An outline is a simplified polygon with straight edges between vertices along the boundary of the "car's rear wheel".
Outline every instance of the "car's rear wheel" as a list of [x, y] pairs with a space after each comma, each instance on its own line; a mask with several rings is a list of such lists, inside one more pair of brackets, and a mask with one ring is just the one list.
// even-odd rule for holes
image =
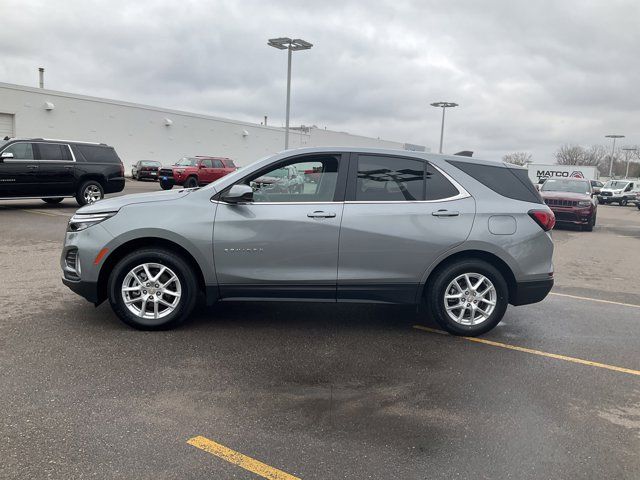
[[190, 177], [185, 181], [184, 186], [186, 188], [193, 188], [198, 187], [198, 181], [196, 177]]
[[46, 203], [51, 204], [57, 204], [63, 201], [63, 197], [57, 197], [55, 198], [45, 198], [41, 199]]
[[159, 249], [142, 249], [131, 253], [118, 262], [110, 275], [108, 287], [109, 301], [113, 310], [122, 321], [131, 327], [142, 330], [158, 330], [174, 328], [186, 320], [194, 308], [197, 296], [197, 282], [193, 270], [183, 258], [168, 251]]
[[81, 206], [92, 204], [104, 197], [104, 192], [101, 184], [96, 180], [89, 180], [82, 183], [78, 190], [76, 194], [76, 199], [77, 203]]
[[508, 289], [506, 281], [500, 272], [492, 265], [482, 260], [467, 259], [457, 261], [441, 269], [429, 283], [427, 288], [426, 297], [429, 309], [435, 321], [445, 330], [453, 335], [475, 336], [483, 334], [495, 327], [501, 320], [506, 310], [508, 303]]

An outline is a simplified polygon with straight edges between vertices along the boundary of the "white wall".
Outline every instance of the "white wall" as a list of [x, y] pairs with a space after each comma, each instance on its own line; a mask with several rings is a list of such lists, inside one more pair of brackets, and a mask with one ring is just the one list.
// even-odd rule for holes
[[[284, 145], [284, 129], [166, 109], [10, 84], [0, 83], [0, 113], [14, 114], [14, 132], [16, 137], [38, 137], [85, 141], [104, 142], [114, 147], [127, 167], [141, 159], [153, 159], [169, 164], [183, 156], [200, 155], [226, 156], [234, 159], [239, 167], [265, 156], [282, 150]], [[405, 144], [337, 132], [312, 128], [307, 132], [292, 130], [290, 134], [290, 148], [310, 146], [361, 146], [403, 149]], [[54, 105], [52, 110], [45, 110], [46, 101]], [[165, 125], [167, 118], [173, 123], [169, 126]]]

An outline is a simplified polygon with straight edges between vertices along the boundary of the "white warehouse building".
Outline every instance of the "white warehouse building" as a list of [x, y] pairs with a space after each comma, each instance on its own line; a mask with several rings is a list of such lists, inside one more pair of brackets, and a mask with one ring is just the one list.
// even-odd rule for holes
[[[138, 160], [149, 159], [168, 164], [184, 156], [205, 155], [231, 157], [239, 167], [263, 157], [282, 150], [284, 145], [284, 129], [205, 115], [44, 89], [4, 83], [0, 83], [0, 137], [36, 137], [107, 143], [114, 147], [128, 170]], [[299, 127], [290, 130], [289, 148], [313, 146], [360, 146], [424, 151], [425, 147], [316, 128]]]

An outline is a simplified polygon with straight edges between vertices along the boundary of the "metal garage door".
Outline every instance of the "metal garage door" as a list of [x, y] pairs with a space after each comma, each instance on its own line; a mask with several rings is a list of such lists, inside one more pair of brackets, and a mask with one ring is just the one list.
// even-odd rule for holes
[[10, 114], [0, 113], [0, 140], [5, 138], [5, 136], [12, 137], [14, 136], [13, 128], [14, 122], [14, 115]]

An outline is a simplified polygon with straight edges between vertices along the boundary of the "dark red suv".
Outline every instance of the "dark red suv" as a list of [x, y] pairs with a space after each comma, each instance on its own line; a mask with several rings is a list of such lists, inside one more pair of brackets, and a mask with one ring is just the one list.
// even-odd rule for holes
[[565, 223], [577, 225], [583, 229], [591, 232], [596, 223], [597, 209], [597, 203], [594, 196], [591, 184], [588, 180], [572, 179], [559, 179], [551, 178], [546, 180], [540, 189], [540, 193], [545, 202], [555, 214], [556, 223], [559, 224]]
[[172, 166], [161, 168], [159, 172], [160, 185], [162, 189], [166, 190], [170, 189], [175, 185], [182, 185], [187, 188], [192, 188], [210, 183], [238, 169], [230, 158], [221, 157], [197, 156], [195, 157], [186, 157], [181, 159]]

